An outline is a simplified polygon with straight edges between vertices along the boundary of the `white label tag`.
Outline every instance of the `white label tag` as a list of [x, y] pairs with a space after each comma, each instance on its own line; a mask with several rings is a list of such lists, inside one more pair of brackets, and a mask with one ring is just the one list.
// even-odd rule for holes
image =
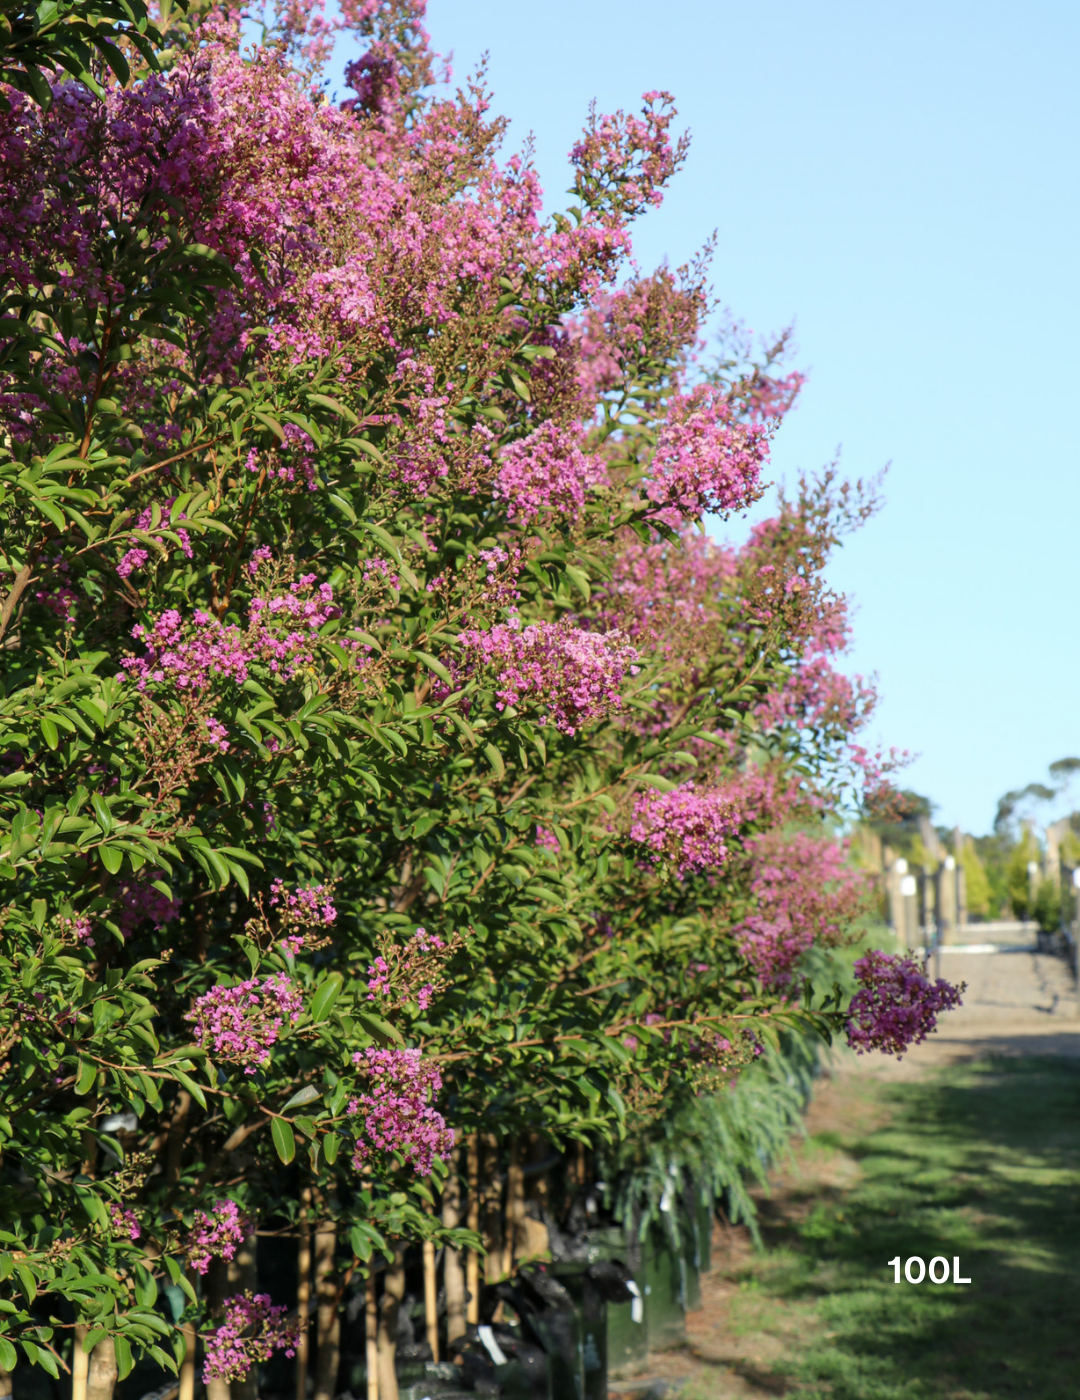
[[478, 1328], [478, 1335], [494, 1364], [499, 1365], [505, 1364], [507, 1359], [495, 1338], [491, 1326], [483, 1325]]
[[635, 1323], [641, 1323], [643, 1320], [643, 1301], [637, 1284], [632, 1280], [627, 1282], [627, 1287], [633, 1296], [631, 1306], [631, 1320]]

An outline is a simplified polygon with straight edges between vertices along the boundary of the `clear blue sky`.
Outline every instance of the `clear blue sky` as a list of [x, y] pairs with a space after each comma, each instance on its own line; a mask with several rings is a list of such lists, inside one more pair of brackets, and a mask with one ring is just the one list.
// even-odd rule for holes
[[829, 461], [839, 443], [851, 475], [872, 474], [890, 460], [885, 509], [838, 557], [832, 579], [857, 602], [851, 669], [878, 673], [881, 693], [875, 736], [921, 754], [904, 780], [939, 803], [938, 820], [987, 831], [1000, 793], [1041, 778], [1054, 759], [1080, 752], [1080, 648], [1076, 635], [1080, 525], [1078, 154], [1080, 131], [1080, 5], [934, 0], [896, 6], [780, 0], [767, 5], [626, 0], [548, 0], [541, 6], [481, 0], [428, 0], [435, 49], [453, 54], [455, 78], [462, 78], [486, 49], [496, 109], [512, 118], [510, 145], [535, 134], [538, 169], [553, 205], [568, 182], [565, 158], [594, 96], [602, 110], [631, 106], [650, 87], [672, 90], [693, 140], [689, 161], [662, 207], [639, 225], [634, 248], [642, 266], [684, 261], [716, 229], [715, 287], [736, 315], [764, 334], [794, 321], [808, 387], [774, 445], [775, 474], [789, 477]]

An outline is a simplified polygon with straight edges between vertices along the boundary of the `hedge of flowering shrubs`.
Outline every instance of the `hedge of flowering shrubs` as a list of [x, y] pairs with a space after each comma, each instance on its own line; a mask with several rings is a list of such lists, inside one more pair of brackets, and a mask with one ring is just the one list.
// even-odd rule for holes
[[[866, 893], [827, 831], [842, 795], [881, 778], [854, 738], [873, 696], [834, 668], [848, 632], [843, 603], [823, 581], [828, 552], [873, 501], [829, 475], [804, 486], [738, 550], [711, 543], [699, 520], [751, 505], [766, 484], [770, 441], [802, 380], [782, 367], [783, 342], [755, 362], [736, 337], [707, 373], [693, 359], [710, 302], [702, 263], [645, 277], [628, 262], [632, 219], [658, 202], [683, 159], [667, 94], [648, 93], [639, 114], [592, 115], [572, 154], [572, 207], [547, 220], [528, 158], [500, 152], [504, 128], [480, 82], [438, 87], [417, 0], [348, 0], [337, 23], [364, 41], [346, 102], [333, 106], [311, 83], [333, 29], [316, 11], [268, 19], [265, 43], [242, 53], [232, 10], [162, 11], [156, 31], [136, 5], [74, 12], [68, 29], [29, 9], [1, 41], [10, 82], [0, 117], [0, 930], [0, 1365], [70, 1369], [77, 1348], [115, 1356], [122, 1378], [143, 1353], [174, 1370], [202, 1334], [207, 1379], [238, 1380], [253, 1361], [296, 1344], [296, 1325], [265, 1297], [195, 1287], [257, 1225], [313, 1202], [360, 1275], [405, 1240], [465, 1241], [431, 1210], [464, 1138], [610, 1141], [732, 1076], [788, 1025], [830, 1034], [848, 1024], [840, 999], [799, 972], [804, 951], [847, 938]], [[856, 1044], [900, 1051], [953, 995], [875, 957], [852, 1012]]]

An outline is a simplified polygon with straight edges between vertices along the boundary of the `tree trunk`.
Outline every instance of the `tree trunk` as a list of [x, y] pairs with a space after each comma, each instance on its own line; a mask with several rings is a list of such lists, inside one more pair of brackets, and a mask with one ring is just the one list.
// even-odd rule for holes
[[299, 1224], [298, 1276], [297, 1292], [298, 1338], [295, 1375], [296, 1383], [296, 1400], [307, 1400], [307, 1375], [308, 1369], [311, 1280], [311, 1236], [310, 1211], [312, 1195], [310, 1185], [302, 1188]]
[[340, 1363], [340, 1337], [339, 1282], [335, 1272], [336, 1229], [331, 1222], [315, 1232], [315, 1285], [317, 1305], [316, 1363], [314, 1400], [333, 1400]]
[[396, 1372], [396, 1357], [399, 1308], [405, 1292], [404, 1246], [399, 1245], [395, 1250], [394, 1260], [385, 1273], [383, 1295], [380, 1303], [377, 1336], [379, 1400], [400, 1400]]
[[79, 1323], [75, 1325], [72, 1364], [72, 1400], [86, 1400], [86, 1396], [89, 1356], [83, 1349], [83, 1342], [90, 1329], [88, 1325]]
[[[472, 1133], [467, 1141], [468, 1202], [467, 1209], [467, 1228], [478, 1233], [480, 1226], [479, 1173], [479, 1144], [477, 1134]], [[468, 1249], [466, 1259], [467, 1321], [472, 1324], [478, 1324], [480, 1295], [479, 1278], [479, 1257], [476, 1249]]]
[[11, 1374], [0, 1364], [0, 1400], [10, 1400], [12, 1393], [12, 1381]]
[[195, 1386], [195, 1372], [197, 1339], [194, 1323], [186, 1323], [182, 1330], [185, 1346], [185, 1355], [180, 1367], [179, 1376], [179, 1391], [178, 1400], [194, 1400]]
[[485, 1135], [483, 1171], [484, 1190], [483, 1211], [483, 1233], [486, 1251], [486, 1280], [489, 1285], [497, 1283], [501, 1277], [503, 1242], [502, 1181], [499, 1165], [499, 1151], [497, 1141], [493, 1135]]
[[[257, 1254], [257, 1237], [253, 1230], [240, 1244], [233, 1259], [228, 1262], [227, 1275], [230, 1295], [247, 1291], [258, 1293]], [[230, 1383], [230, 1400], [258, 1400], [258, 1367], [256, 1362], [243, 1378]], [[186, 1397], [181, 1395], [178, 1400], [193, 1400], [193, 1385], [192, 1393]]]
[[431, 1351], [433, 1361], [438, 1362], [440, 1355], [437, 1303], [436, 1252], [433, 1240], [425, 1240], [423, 1246], [424, 1296], [426, 1331], [427, 1340]]
[[[461, 1252], [447, 1247], [444, 1251], [444, 1286], [447, 1310], [447, 1335], [448, 1347], [466, 1335], [466, 1288]], [[455, 1228], [461, 1225], [461, 1186], [459, 1174], [460, 1158], [460, 1149], [455, 1147], [451, 1161], [450, 1170], [443, 1193], [442, 1206], [443, 1225], [449, 1228]]]
[[104, 1338], [94, 1346], [90, 1354], [86, 1387], [86, 1400], [112, 1400], [114, 1390], [117, 1380], [118, 1370], [112, 1338]]
[[[219, 1318], [227, 1291], [228, 1275], [226, 1261], [215, 1257], [211, 1261], [206, 1281], [206, 1299], [211, 1318]], [[206, 1400], [231, 1400], [231, 1383], [227, 1380], [216, 1378], [206, 1382]]]
[[367, 1400], [379, 1400], [378, 1359], [377, 1339], [378, 1323], [378, 1310], [376, 1298], [376, 1283], [374, 1271], [368, 1277], [366, 1282], [365, 1297]]
[[505, 1232], [503, 1246], [503, 1277], [509, 1276], [512, 1272], [515, 1257], [520, 1252], [524, 1230], [524, 1177], [521, 1159], [521, 1140], [514, 1138], [511, 1143], [507, 1180]]

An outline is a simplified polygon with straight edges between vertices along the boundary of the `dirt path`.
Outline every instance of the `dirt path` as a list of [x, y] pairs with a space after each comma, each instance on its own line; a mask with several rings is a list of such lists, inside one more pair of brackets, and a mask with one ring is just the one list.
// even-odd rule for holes
[[[862, 1182], [865, 1167], [847, 1148], [889, 1124], [891, 1086], [913, 1086], [955, 1066], [958, 1082], [968, 1066], [989, 1056], [1080, 1058], [1080, 1018], [1073, 978], [1064, 961], [1025, 949], [943, 949], [940, 973], [951, 981], [968, 983], [963, 1006], [943, 1020], [940, 1031], [899, 1062], [889, 1058], [838, 1053], [817, 1088], [806, 1118], [808, 1139], [772, 1177], [770, 1194], [760, 1197], [762, 1227], [780, 1243], [814, 1234], [814, 1213], [828, 1203], [832, 1220], [843, 1221], [843, 1198]], [[820, 1347], [824, 1313], [809, 1297], [815, 1290], [770, 1288], [770, 1263], [755, 1252], [745, 1229], [718, 1230], [714, 1240], [714, 1269], [702, 1282], [702, 1308], [687, 1317], [689, 1345], [681, 1352], [651, 1356], [649, 1372], [637, 1382], [612, 1385], [611, 1396], [655, 1400], [665, 1395], [692, 1400], [760, 1400], [768, 1395], [799, 1394], [806, 1388], [791, 1375], [811, 1338]], [[977, 1395], [964, 1386], [944, 1392], [964, 1400]], [[828, 1384], [812, 1393], [833, 1393]]]

